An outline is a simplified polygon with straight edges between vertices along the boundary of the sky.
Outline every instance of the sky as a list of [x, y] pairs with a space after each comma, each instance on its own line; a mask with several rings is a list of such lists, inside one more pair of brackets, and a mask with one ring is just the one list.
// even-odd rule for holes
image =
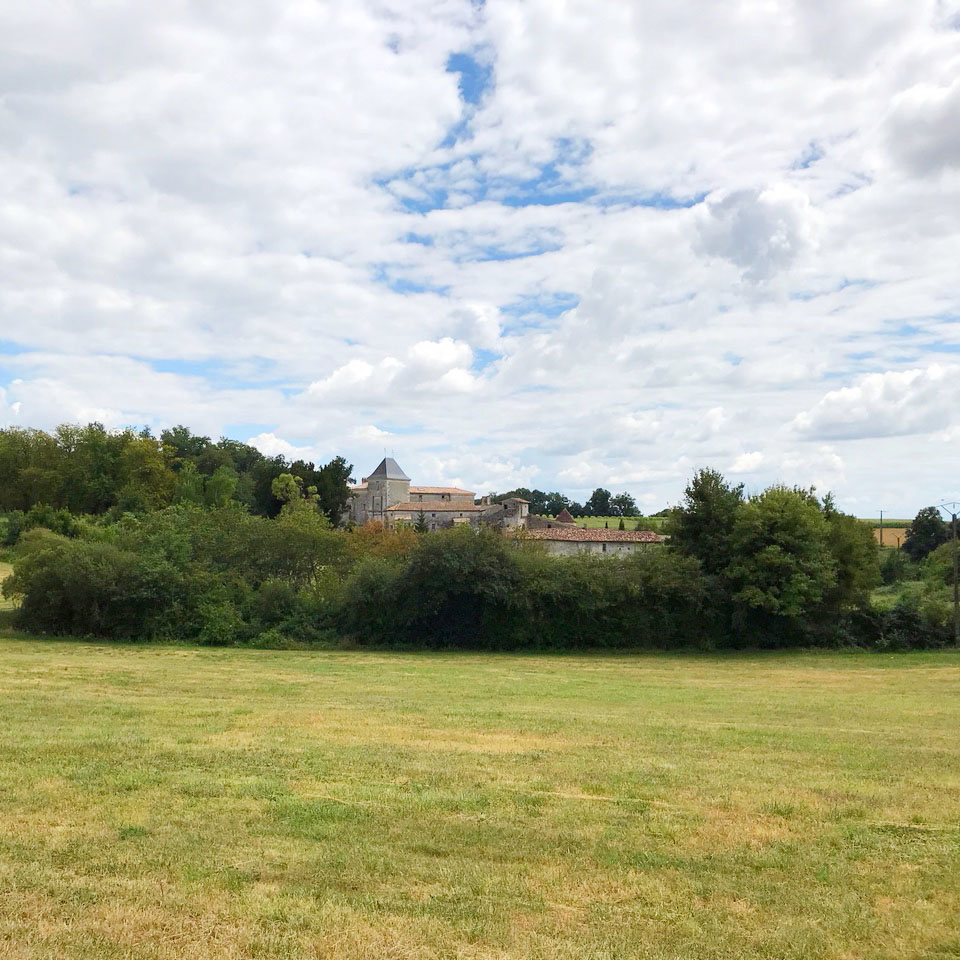
[[204, 434], [249, 441], [265, 452], [325, 461], [343, 454], [361, 476], [392, 454], [415, 482], [500, 492], [522, 484], [584, 498], [596, 486], [632, 493], [645, 511], [676, 503], [695, 468], [710, 465], [753, 492], [777, 481], [834, 491], [841, 506], [861, 516], [911, 516], [925, 504], [960, 497], [960, 0], [422, 0], [171, 0], [153, 5], [114, 0], [0, 3], [0, 424], [48, 429], [65, 421], [161, 428], [181, 422]]

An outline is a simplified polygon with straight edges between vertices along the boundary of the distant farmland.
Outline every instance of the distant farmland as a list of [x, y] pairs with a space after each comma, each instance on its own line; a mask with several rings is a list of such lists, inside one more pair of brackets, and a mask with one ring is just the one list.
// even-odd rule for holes
[[[639, 529], [660, 531], [666, 519], [661, 517], [644, 518], [624, 517], [624, 525], [626, 530], [632, 530]], [[575, 517], [576, 524], [590, 529], [597, 528], [604, 528], [605, 524], [611, 529], [618, 529], [621, 517], [608, 516], [606, 517]]]

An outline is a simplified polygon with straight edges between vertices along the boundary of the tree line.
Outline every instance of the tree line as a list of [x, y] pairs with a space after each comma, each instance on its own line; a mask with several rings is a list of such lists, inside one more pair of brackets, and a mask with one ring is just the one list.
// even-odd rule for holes
[[503, 493], [496, 493], [491, 496], [494, 501], [498, 501], [513, 497], [521, 498], [530, 501], [530, 513], [552, 516], [556, 516], [565, 509], [574, 517], [637, 517], [641, 515], [634, 497], [626, 492], [613, 495], [610, 491], [603, 488], [596, 488], [588, 499], [582, 504], [569, 498], [560, 492], [545, 492], [538, 489], [520, 487]]
[[290, 461], [282, 456], [267, 457], [251, 445], [224, 438], [215, 442], [180, 425], [164, 430], [157, 438], [148, 430], [108, 430], [102, 424], [62, 425], [51, 432], [16, 428], [0, 429], [0, 513], [7, 514], [7, 540], [12, 542], [25, 527], [46, 526], [66, 532], [71, 518], [85, 515], [118, 517], [126, 513], [144, 513], [174, 504], [189, 503], [210, 507], [237, 503], [256, 516], [277, 517], [284, 504], [273, 491], [274, 479], [285, 473], [299, 478], [304, 491], [314, 490], [320, 510], [334, 523], [338, 522], [347, 504], [352, 466], [339, 456], [321, 466], [302, 460]]
[[[205, 481], [204, 495], [177, 497], [156, 509], [73, 516], [70, 531], [39, 525], [19, 536], [13, 574], [3, 584], [4, 594], [18, 601], [17, 623], [36, 632], [145, 641], [193, 641], [208, 644], [429, 646], [511, 649], [780, 647], [853, 644], [882, 649], [949, 643], [944, 591], [935, 584], [880, 610], [870, 597], [881, 578], [878, 549], [869, 527], [812, 490], [775, 486], [750, 497], [715, 471], [699, 470], [666, 522], [669, 541], [625, 558], [547, 557], [536, 543], [470, 527], [419, 535], [411, 526], [335, 528], [322, 506], [319, 486], [287, 470], [271, 479], [269, 510], [256, 511], [236, 497], [206, 497], [206, 483], [224, 463], [196, 463], [210, 448], [200, 443], [187, 457]], [[174, 486], [182, 489], [182, 464]]]

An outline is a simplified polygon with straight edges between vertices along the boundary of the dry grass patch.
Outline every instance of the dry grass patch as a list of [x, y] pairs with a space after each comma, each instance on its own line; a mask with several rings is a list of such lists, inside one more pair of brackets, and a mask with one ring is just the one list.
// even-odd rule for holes
[[28, 960], [216, 958], [550, 958], [913, 957], [954, 955], [960, 881], [960, 655], [538, 656], [294, 653], [39, 642], [7, 637], [0, 645], [0, 956]]

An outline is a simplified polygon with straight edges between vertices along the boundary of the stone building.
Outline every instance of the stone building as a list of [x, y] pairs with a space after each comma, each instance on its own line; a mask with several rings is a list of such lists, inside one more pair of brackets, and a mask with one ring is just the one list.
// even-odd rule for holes
[[462, 488], [414, 485], [393, 458], [385, 457], [375, 470], [351, 490], [348, 518], [359, 525], [374, 520], [389, 524], [400, 523], [417, 524], [422, 516], [429, 531], [460, 525], [495, 527], [524, 539], [541, 543], [549, 555], [592, 553], [604, 556], [624, 555], [663, 542], [666, 538], [651, 531], [628, 531], [581, 528], [565, 509], [555, 519], [529, 514], [529, 501], [521, 498], [508, 498], [500, 502], [492, 502], [490, 496], [475, 502], [474, 492]]
[[394, 458], [386, 457], [370, 475], [362, 478], [360, 484], [352, 487], [348, 510], [349, 519], [360, 525], [374, 519], [388, 524], [397, 521], [416, 523], [422, 511], [430, 530], [459, 523], [474, 523], [485, 508], [474, 503], [474, 492], [454, 487], [426, 486], [413, 485]]
[[526, 539], [541, 543], [548, 554], [553, 555], [595, 554], [603, 556], [621, 556], [633, 553], [665, 542], [666, 537], [651, 531], [632, 530], [588, 529], [575, 526], [554, 523], [525, 530], [522, 536]]

